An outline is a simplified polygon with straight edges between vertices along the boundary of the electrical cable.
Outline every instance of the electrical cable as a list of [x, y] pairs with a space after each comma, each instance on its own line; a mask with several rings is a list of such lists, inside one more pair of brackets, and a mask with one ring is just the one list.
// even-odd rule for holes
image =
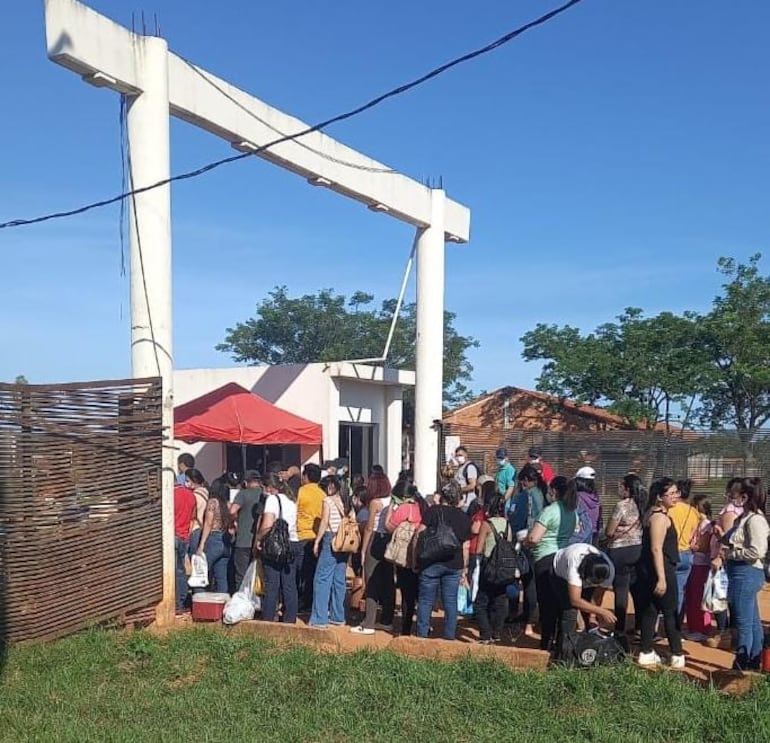
[[178, 174], [149, 185], [125, 192], [113, 197], [90, 203], [75, 209], [51, 213], [28, 219], [16, 219], [0, 223], [0, 229], [5, 229], [31, 225], [53, 220], [79, 215], [95, 209], [104, 207], [134, 196], [174, 182], [196, 178], [217, 168], [258, 154], [274, 146], [303, 137], [314, 132], [322, 130], [336, 123], [350, 119], [424, 83], [463, 63], [488, 53], [508, 43], [522, 34], [549, 21], [580, 3], [583, 0], [570, 0], [564, 4], [502, 36], [485, 46], [456, 58], [436, 68], [416, 79], [384, 93], [353, 109], [325, 120], [291, 135], [286, 135], [259, 147], [252, 151], [214, 161], [196, 169]]
[[[262, 118], [235, 98], [194, 64], [177, 53], [176, 56], [212, 87], [249, 116], [280, 136], [288, 136], [285, 132], [280, 130], [268, 121]], [[369, 166], [343, 159], [337, 158], [314, 148], [297, 139], [293, 143], [328, 161], [353, 169], [372, 173], [391, 174], [399, 172], [393, 169]]]

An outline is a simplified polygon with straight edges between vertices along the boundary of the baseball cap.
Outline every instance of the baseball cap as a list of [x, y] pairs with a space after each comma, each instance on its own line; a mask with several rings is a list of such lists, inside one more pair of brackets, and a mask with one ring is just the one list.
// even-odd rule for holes
[[576, 478], [591, 479], [595, 479], [596, 475], [595, 471], [592, 467], [588, 466], [584, 466], [579, 468], [575, 476]]
[[540, 448], [538, 447], [531, 447], [528, 453], [529, 457], [534, 458], [540, 457], [542, 453]]
[[508, 454], [507, 449], [503, 447], [501, 447], [496, 450], [496, 454], [495, 455], [497, 459], [502, 459], [507, 458]]
[[260, 471], [251, 469], [253, 470], [247, 470], [244, 475], [244, 482], [255, 481], [261, 481], [262, 477]]

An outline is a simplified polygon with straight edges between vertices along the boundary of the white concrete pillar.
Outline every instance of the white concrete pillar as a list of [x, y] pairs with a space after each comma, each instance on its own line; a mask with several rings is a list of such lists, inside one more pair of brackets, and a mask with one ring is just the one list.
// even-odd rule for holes
[[323, 460], [333, 460], [339, 456], [339, 433], [340, 411], [340, 394], [339, 383], [335, 378], [329, 377], [329, 386], [328, 417], [327, 415], [328, 425], [323, 426], [323, 459], [320, 464], [323, 464]]
[[385, 423], [386, 431], [380, 436], [385, 440], [385, 458], [381, 460], [392, 483], [396, 482], [397, 477], [402, 468], [402, 420], [403, 402], [402, 389], [397, 386], [387, 386]]
[[[162, 467], [163, 599], [157, 610], [158, 622], [171, 621], [174, 615], [175, 563], [173, 517], [173, 489], [175, 473], [175, 453], [173, 437], [172, 284], [171, 260], [170, 184], [129, 198], [130, 246], [131, 357], [133, 378], [160, 376], [163, 388], [162, 422], [163, 428]], [[131, 184], [135, 190], [170, 177], [170, 160], [167, 42], [161, 38], [134, 36], [137, 77], [142, 93], [128, 100], [127, 125], [131, 164]]]
[[415, 481], [421, 493], [428, 494], [435, 490], [437, 482], [438, 435], [433, 426], [433, 421], [442, 419], [442, 395], [443, 379], [445, 239], [444, 219], [445, 193], [442, 189], [432, 189], [431, 225], [417, 232], [417, 286], [416, 290], [417, 306], [415, 410], [414, 423], [415, 458], [414, 467]]

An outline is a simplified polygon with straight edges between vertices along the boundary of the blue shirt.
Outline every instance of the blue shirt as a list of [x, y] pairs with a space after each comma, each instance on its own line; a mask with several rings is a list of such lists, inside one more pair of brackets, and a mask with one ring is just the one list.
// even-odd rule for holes
[[544, 502], [543, 495], [536, 486], [527, 490], [523, 490], [519, 492], [511, 499], [512, 503], [512, 510], [509, 517], [514, 534], [519, 531], [524, 530], [529, 530], [539, 517], [544, 507]]
[[499, 467], [495, 477], [496, 487], [497, 493], [504, 496], [506, 492], [511, 486], [515, 485], [516, 479], [516, 468], [509, 462], [504, 462], [506, 463]]

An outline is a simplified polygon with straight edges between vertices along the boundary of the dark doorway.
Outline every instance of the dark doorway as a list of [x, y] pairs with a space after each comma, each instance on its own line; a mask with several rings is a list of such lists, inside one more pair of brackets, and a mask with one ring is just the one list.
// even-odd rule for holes
[[339, 427], [339, 455], [349, 460], [351, 474], [361, 474], [366, 477], [370, 474], [371, 468], [374, 463], [375, 428], [374, 424], [347, 424], [341, 423]]

